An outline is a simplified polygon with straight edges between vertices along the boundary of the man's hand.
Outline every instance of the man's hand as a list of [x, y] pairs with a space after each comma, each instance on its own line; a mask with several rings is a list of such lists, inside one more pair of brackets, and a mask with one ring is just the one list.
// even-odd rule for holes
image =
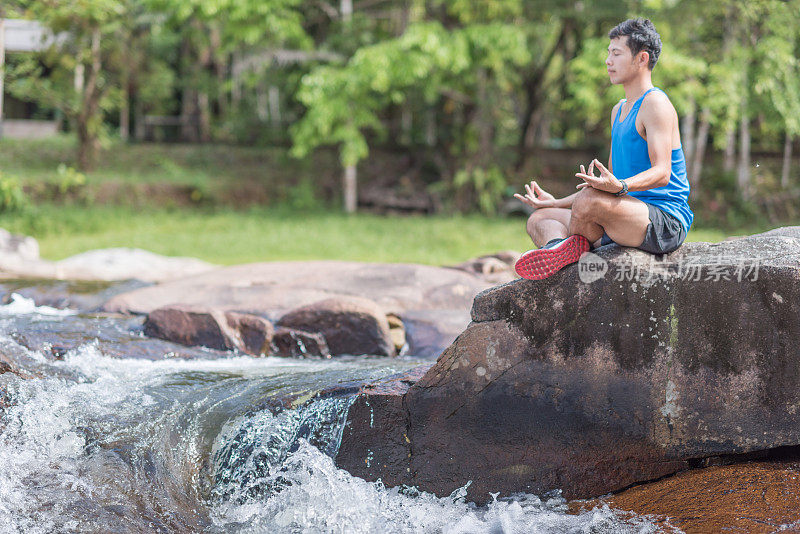
[[525, 188], [527, 192], [524, 196], [519, 194], [513, 196], [527, 205], [535, 209], [556, 206], [556, 198], [542, 189], [535, 181], [531, 181], [530, 184], [526, 184]]
[[[622, 188], [622, 184], [599, 160], [595, 159], [590, 163], [588, 172], [587, 173], [583, 165], [580, 166], [581, 172], [576, 174], [577, 177], [581, 178], [585, 181], [575, 187], [578, 189], [583, 189], [589, 187], [611, 193], [618, 193]], [[601, 175], [597, 176], [594, 175], [594, 168], [596, 165], [599, 170]]]

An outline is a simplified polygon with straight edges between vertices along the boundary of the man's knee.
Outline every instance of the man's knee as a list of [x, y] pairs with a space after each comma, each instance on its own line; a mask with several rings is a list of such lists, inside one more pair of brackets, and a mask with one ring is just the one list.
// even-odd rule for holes
[[552, 220], [557, 220], [553, 213], [556, 213], [554, 208], [538, 208], [528, 218], [526, 226], [528, 233], [532, 236], [535, 230], [543, 221]]
[[583, 189], [575, 199], [572, 206], [573, 217], [584, 220], [595, 220], [600, 218], [611, 209], [615, 197], [609, 193], [588, 187]]

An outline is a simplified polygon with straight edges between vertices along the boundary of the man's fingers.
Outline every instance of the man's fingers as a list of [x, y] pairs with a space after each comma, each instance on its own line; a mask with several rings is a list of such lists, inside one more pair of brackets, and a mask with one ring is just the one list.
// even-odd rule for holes
[[537, 197], [542, 194], [543, 191], [539, 185], [534, 181], [533, 182], [534, 192], [535, 192]]
[[602, 172], [608, 173], [609, 171], [605, 167], [599, 160], [596, 159], [594, 160], [599, 170]]
[[580, 178], [588, 182], [596, 182], [598, 177], [593, 175], [580, 173], [576, 173], [575, 176]]
[[585, 169], [584, 165], [580, 165], [580, 172], [585, 174]]
[[581, 190], [587, 187], [591, 187], [589, 183], [585, 182], [577, 185], [576, 188], [577, 189]]
[[593, 174], [594, 168], [594, 159], [591, 163], [590, 161], [589, 169], [587, 173], [586, 174], [594, 176]]

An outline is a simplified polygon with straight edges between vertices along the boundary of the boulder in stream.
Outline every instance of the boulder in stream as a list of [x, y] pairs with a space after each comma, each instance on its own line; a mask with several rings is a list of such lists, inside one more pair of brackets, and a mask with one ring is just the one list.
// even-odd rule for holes
[[367, 354], [371, 355], [392, 356], [396, 354], [394, 344], [385, 312], [374, 302], [365, 298], [349, 297], [338, 297], [327, 299], [298, 308], [284, 315], [278, 322], [278, 326], [310, 332], [320, 333], [325, 339], [332, 355], [350, 354], [355, 355]]
[[474, 299], [471, 323], [425, 375], [403, 393], [361, 392], [351, 412], [336, 463], [358, 477], [411, 486], [443, 496], [468, 483], [468, 499], [487, 503], [492, 492], [541, 494], [560, 489], [567, 499], [594, 497], [687, 469], [695, 459], [800, 445], [800, 272], [800, 226], [715, 244], [689, 242], [670, 255], [658, 256], [615, 245], [603, 247], [545, 280], [520, 280], [486, 290]]
[[219, 350], [227, 351], [236, 349], [247, 354], [262, 355], [268, 351], [275, 329], [268, 320], [254, 315], [232, 312], [228, 312], [187, 305], [174, 305], [154, 310], [148, 315], [144, 323], [144, 331], [145, 335], [190, 346], [201, 346]]

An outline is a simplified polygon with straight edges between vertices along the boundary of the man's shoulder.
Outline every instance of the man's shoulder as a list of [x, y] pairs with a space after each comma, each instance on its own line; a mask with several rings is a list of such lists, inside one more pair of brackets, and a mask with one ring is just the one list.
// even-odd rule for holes
[[643, 100], [640, 109], [641, 112], [659, 114], [667, 112], [668, 113], [674, 113], [675, 109], [666, 93], [660, 90], [655, 90], [648, 93]]

